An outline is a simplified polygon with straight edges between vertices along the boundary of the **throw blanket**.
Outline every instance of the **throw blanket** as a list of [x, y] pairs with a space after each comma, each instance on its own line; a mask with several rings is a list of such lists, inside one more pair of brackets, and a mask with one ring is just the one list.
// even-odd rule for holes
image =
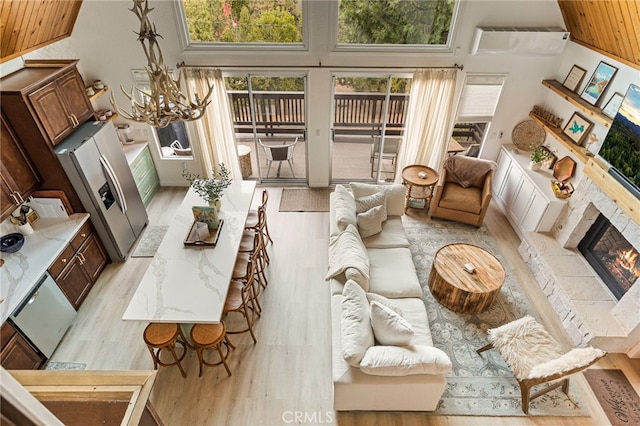
[[343, 273], [349, 268], [353, 268], [357, 270], [368, 283], [369, 276], [369, 259], [365, 247], [355, 226], [349, 224], [346, 229], [332, 239], [329, 246], [328, 272], [324, 280], [329, 280]]
[[497, 164], [492, 161], [464, 156], [450, 156], [444, 161], [443, 168], [447, 173], [447, 181], [453, 181], [465, 188], [472, 186], [483, 186], [485, 176], [488, 172], [497, 168]]

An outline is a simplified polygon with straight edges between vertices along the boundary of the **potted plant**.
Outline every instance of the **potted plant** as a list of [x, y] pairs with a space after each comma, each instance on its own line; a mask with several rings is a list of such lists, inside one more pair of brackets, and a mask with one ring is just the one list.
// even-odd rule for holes
[[534, 148], [532, 152], [530, 157], [531, 161], [529, 166], [531, 170], [539, 170], [542, 162], [553, 157], [551, 151], [542, 145], [539, 146]]
[[219, 163], [218, 169], [213, 168], [212, 172], [213, 178], [208, 179], [202, 178], [198, 175], [194, 175], [184, 169], [182, 173], [196, 193], [199, 195], [212, 206], [220, 208], [220, 202], [224, 189], [230, 186], [232, 182], [229, 171], [223, 163]]

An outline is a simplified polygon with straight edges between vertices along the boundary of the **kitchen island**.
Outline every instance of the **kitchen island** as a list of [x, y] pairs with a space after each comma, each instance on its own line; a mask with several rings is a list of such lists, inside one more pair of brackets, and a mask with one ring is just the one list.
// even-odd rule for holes
[[256, 185], [256, 181], [233, 181], [232, 185], [225, 190], [221, 200], [222, 206], [218, 216], [224, 221], [217, 243], [214, 247], [187, 247], [183, 243], [194, 221], [192, 206], [208, 205], [205, 201], [190, 188], [179, 208], [151, 263], [138, 286], [122, 318], [124, 320], [175, 323], [216, 323], [220, 322], [240, 242]]

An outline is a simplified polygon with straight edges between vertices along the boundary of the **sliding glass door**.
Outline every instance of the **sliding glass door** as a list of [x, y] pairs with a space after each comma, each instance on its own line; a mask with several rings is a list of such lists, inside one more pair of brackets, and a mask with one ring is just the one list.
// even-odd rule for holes
[[268, 74], [246, 74], [225, 75], [225, 83], [229, 98], [237, 145], [239, 158], [244, 178], [275, 182], [280, 181], [306, 180], [306, 133], [305, 76], [299, 75]]
[[332, 154], [332, 182], [361, 181], [381, 182], [394, 180], [396, 172], [397, 158], [405, 126], [411, 79], [407, 76], [364, 74], [334, 74], [333, 97]]

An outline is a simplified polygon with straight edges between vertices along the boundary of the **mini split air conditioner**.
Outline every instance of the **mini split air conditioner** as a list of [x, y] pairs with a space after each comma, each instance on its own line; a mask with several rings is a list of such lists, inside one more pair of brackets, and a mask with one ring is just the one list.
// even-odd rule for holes
[[527, 27], [523, 28], [505, 27], [476, 27], [471, 49], [471, 54], [476, 55], [484, 54], [505, 55], [536, 55], [549, 56], [561, 54], [569, 38], [569, 33], [563, 29], [558, 27]]

